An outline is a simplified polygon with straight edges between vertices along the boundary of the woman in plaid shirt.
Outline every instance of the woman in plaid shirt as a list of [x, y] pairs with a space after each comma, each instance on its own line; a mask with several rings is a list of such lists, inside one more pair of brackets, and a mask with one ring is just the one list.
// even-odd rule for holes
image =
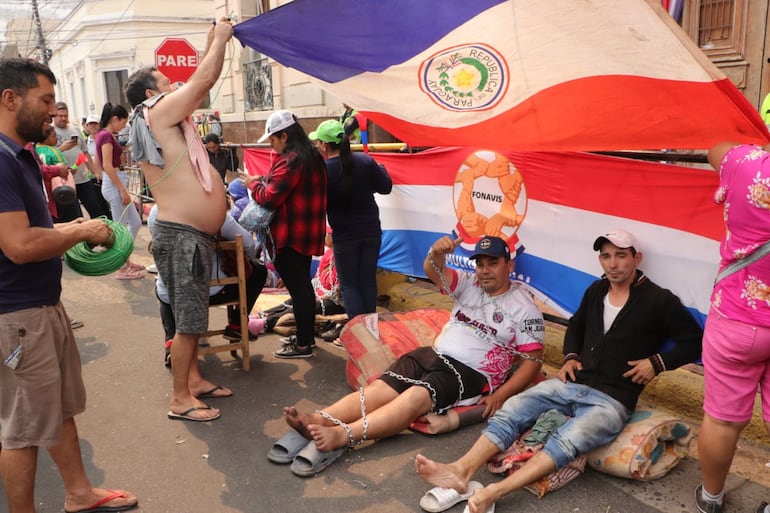
[[272, 247], [267, 249], [274, 258], [275, 267], [291, 295], [297, 328], [297, 332], [283, 348], [273, 353], [280, 358], [306, 358], [313, 355], [315, 304], [315, 295], [311, 282], [310, 267], [312, 255], [323, 255], [326, 229], [326, 208], [327, 172], [323, 158], [311, 142], [293, 114], [289, 111], [283, 110], [272, 113], [266, 123], [265, 133], [258, 142], [268, 141], [277, 156], [266, 176], [250, 177], [248, 186], [256, 203], [275, 212], [270, 228], [272, 237]]

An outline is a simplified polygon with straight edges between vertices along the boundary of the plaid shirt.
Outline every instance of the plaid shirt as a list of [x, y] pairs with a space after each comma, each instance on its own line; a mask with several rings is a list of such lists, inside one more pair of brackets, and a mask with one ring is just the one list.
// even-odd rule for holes
[[303, 255], [322, 255], [324, 251], [324, 242], [326, 230], [327, 174], [325, 164], [315, 169], [308, 168], [298, 162], [292, 171], [287, 164], [298, 157], [294, 152], [287, 155], [278, 155], [271, 168], [263, 180], [257, 180], [250, 184], [254, 200], [259, 204], [276, 212], [270, 227], [277, 254], [284, 248], [291, 248]]

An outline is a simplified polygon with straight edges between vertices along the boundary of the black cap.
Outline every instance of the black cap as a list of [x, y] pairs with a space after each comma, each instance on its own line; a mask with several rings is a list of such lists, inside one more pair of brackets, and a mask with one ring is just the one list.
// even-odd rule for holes
[[506, 242], [501, 238], [492, 236], [485, 236], [476, 243], [473, 255], [469, 258], [474, 259], [481, 255], [485, 256], [502, 257], [509, 260], [511, 257], [509, 248]]
[[203, 139], [204, 144], [212, 142], [219, 144], [221, 141], [220, 142], [220, 137], [215, 133], [208, 133]]

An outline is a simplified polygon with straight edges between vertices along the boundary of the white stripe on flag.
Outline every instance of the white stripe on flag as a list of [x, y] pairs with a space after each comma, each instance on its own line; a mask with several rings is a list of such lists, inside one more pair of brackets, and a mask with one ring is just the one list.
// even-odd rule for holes
[[[708, 312], [711, 288], [718, 268], [720, 243], [691, 233], [639, 221], [529, 199], [526, 217], [518, 233], [519, 240], [526, 253], [598, 277], [603, 273], [592, 245], [597, 236], [614, 228], [626, 228], [637, 237], [643, 256], [640, 267], [655, 283], [676, 293], [685, 304], [692, 306], [704, 314]], [[377, 196], [383, 230], [401, 230], [450, 234], [457, 223], [452, 200], [452, 186], [396, 185], [390, 196]]]
[[[577, 79], [596, 76], [623, 75], [682, 81], [707, 82], [723, 77], [722, 73], [706, 59], [700, 59], [691, 41], [681, 40], [646, 1], [594, 0], [590, 2], [543, 2], [521, 1], [503, 3], [486, 11], [448, 34], [423, 52], [402, 63], [388, 68], [381, 73], [366, 72], [334, 84], [335, 95], [346, 98], [351, 105], [367, 105], [367, 110], [385, 112], [392, 116], [429, 126], [460, 127], [483, 121], [511, 109], [534, 94], [552, 86]], [[418, 72], [421, 64], [436, 53], [452, 47], [481, 43], [498, 51], [507, 63], [508, 92], [496, 107], [489, 110], [467, 111], [461, 116], [449, 115], [417, 87], [420, 80]]]
[[592, 246], [595, 239], [604, 232], [617, 228], [623, 228], [634, 234], [641, 248], [643, 259], [640, 267], [655, 283], [676, 293], [684, 303], [693, 306], [703, 313], [707, 313], [713, 281], [718, 269], [719, 255], [719, 242], [683, 231], [634, 220], [531, 200], [528, 204], [527, 216], [518, 234], [526, 253], [548, 260], [553, 261], [598, 277], [602, 272], [597, 255]]

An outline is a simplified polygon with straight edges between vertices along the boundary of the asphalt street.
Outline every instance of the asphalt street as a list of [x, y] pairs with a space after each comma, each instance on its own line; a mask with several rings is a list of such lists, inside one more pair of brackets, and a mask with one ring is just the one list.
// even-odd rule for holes
[[[280, 345], [276, 335], [264, 335], [252, 344], [252, 370], [246, 374], [228, 353], [207, 356], [201, 365], [206, 378], [233, 389], [234, 397], [210, 401], [222, 409], [222, 418], [210, 423], [193, 423], [169, 420], [166, 415], [171, 387], [170, 373], [163, 365], [163, 337], [151, 274], [142, 280], [120, 281], [110, 277], [83, 277], [65, 268], [63, 301], [71, 317], [85, 322], [76, 333], [81, 352], [88, 397], [88, 410], [77, 418], [86, 467], [94, 485], [132, 490], [139, 496], [141, 513], [330, 512], [420, 512], [418, 502], [429, 487], [415, 474], [413, 459], [419, 452], [441, 461], [451, 461], [470, 447], [483, 427], [478, 425], [436, 438], [410, 432], [348, 452], [323, 474], [305, 479], [294, 476], [287, 467], [270, 464], [265, 456], [272, 443], [287, 430], [280, 413], [283, 405], [298, 404], [301, 409], [316, 409], [350, 392], [345, 380], [345, 350], [319, 340], [315, 358], [300, 360], [278, 360], [271, 354]], [[623, 513], [694, 512], [693, 490], [700, 480], [698, 461], [688, 457], [666, 477], [657, 481], [642, 483], [606, 476], [590, 470], [567, 486], [539, 500], [526, 490], [511, 494], [498, 503], [496, 512]], [[756, 480], [730, 475], [728, 509], [729, 513], [753, 513], [759, 501], [770, 499], [770, 492], [764, 484], [769, 469], [761, 468]], [[41, 450], [35, 498], [38, 513], [61, 512], [63, 505], [63, 485], [49, 456]], [[136, 260], [149, 265], [152, 259], [146, 251], [148, 234], [144, 226], [137, 240]], [[214, 308], [211, 323], [224, 323], [224, 309]], [[481, 469], [475, 478], [486, 483], [498, 478]], [[0, 512], [7, 511], [3, 490], [0, 486]], [[462, 504], [448, 511], [461, 513]], [[763, 453], [755, 464], [762, 465]]]

